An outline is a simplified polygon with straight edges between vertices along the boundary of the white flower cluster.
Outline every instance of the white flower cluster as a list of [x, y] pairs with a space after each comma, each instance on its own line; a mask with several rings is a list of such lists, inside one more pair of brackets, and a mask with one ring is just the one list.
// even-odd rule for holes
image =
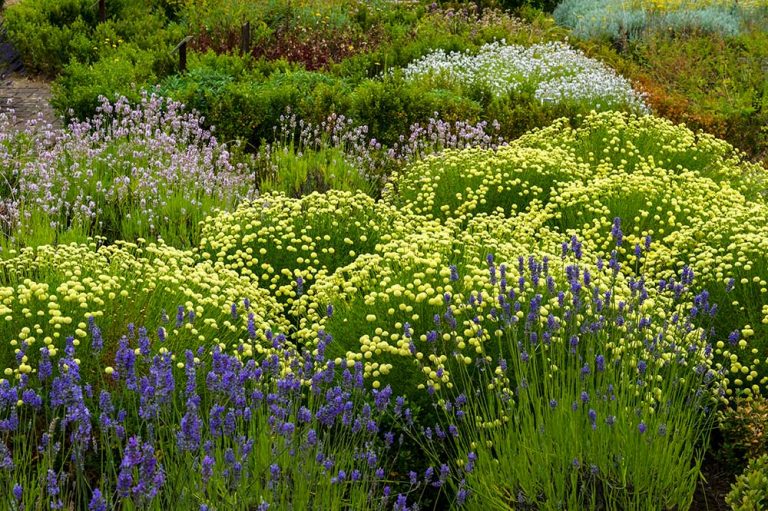
[[430, 78], [473, 87], [484, 87], [497, 96], [532, 88], [536, 99], [542, 102], [561, 103], [569, 101], [589, 102], [596, 109], [624, 106], [639, 112], [648, 112], [641, 94], [633, 89], [630, 82], [608, 67], [564, 43], [552, 42], [530, 46], [509, 45], [503, 40], [483, 45], [477, 54], [437, 50], [410, 64], [403, 70], [405, 79]]

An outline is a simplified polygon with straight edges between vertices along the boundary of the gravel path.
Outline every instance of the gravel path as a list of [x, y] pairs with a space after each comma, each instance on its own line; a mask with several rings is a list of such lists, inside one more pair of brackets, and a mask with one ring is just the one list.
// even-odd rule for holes
[[[17, 125], [23, 125], [28, 121], [42, 116], [44, 120], [58, 126], [62, 123], [50, 106], [51, 91], [49, 82], [27, 76], [22, 73], [14, 72], [10, 74], [2, 73], [0, 80], [0, 112], [14, 111]], [[14, 61], [16, 51], [4, 41], [3, 42], [2, 60]], [[5, 0], [6, 8], [22, 0]]]
[[62, 124], [49, 104], [51, 95], [49, 82], [33, 79], [18, 74], [14, 74], [0, 82], [0, 112], [6, 112], [13, 109], [16, 117], [17, 125], [23, 125], [29, 120], [34, 119], [41, 115], [45, 121], [58, 125]]

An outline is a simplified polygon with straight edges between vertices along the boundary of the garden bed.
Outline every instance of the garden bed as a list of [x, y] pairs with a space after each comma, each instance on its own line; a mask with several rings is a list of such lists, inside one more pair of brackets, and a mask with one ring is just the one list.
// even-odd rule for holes
[[[53, 104], [63, 116], [61, 126], [0, 116], [0, 490], [3, 509], [241, 509], [669, 509], [760, 509], [768, 500], [768, 282], [768, 187], [763, 128], [761, 2], [745, 4], [715, 25], [701, 25], [722, 4], [680, 5], [563, 2], [552, 17], [528, 6], [511, 13], [502, 1], [461, 4], [340, 0], [246, 2], [108, 1], [103, 19], [91, 0], [26, 0], [5, 10], [10, 33], [30, 70], [53, 80]], [[589, 25], [578, 13], [590, 10], [619, 21]], [[182, 40], [187, 41], [185, 69], [178, 68]]]

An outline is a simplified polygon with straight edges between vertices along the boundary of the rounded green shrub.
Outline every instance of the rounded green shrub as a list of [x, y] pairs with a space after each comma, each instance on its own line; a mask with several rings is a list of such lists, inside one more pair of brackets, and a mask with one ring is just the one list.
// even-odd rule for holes
[[726, 501], [734, 511], [758, 511], [768, 506], [768, 455], [764, 455], [751, 461], [743, 474], [738, 477], [731, 490], [727, 496]]

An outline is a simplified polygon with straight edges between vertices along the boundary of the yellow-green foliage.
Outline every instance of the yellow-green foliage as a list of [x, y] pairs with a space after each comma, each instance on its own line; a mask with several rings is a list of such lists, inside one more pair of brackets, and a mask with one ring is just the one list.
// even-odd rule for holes
[[588, 162], [593, 168], [593, 173], [634, 172], [634, 167], [644, 163], [654, 168], [697, 171], [704, 177], [708, 177], [719, 183], [725, 181], [751, 199], [761, 198], [765, 202], [768, 180], [764, 168], [743, 160], [741, 153], [726, 142], [705, 133], [696, 133], [681, 125], [677, 125], [665, 119], [652, 116], [637, 116], [613, 112], [593, 113], [585, 116], [575, 129], [568, 119], [561, 119], [544, 128], [533, 130], [513, 142], [516, 146], [537, 148], [549, 151], [564, 149], [575, 154], [579, 161]]
[[[539, 224], [533, 214], [512, 218], [480, 215], [465, 225], [455, 220], [442, 224], [433, 220], [420, 222], [417, 231], [380, 245], [375, 253], [365, 255], [332, 274], [320, 277], [306, 296], [294, 306], [294, 313], [302, 318], [298, 336], [310, 342], [318, 329], [323, 328], [334, 336], [334, 342], [328, 348], [327, 354], [351, 365], [358, 360], [364, 363], [365, 375], [373, 378], [375, 386], [386, 383], [407, 391], [406, 381], [423, 387], [427, 384], [439, 389], [442, 383], [450, 383], [450, 374], [445, 363], [452, 350], [469, 363], [476, 354], [485, 351], [484, 343], [493, 340], [497, 327], [485, 327], [490, 309], [499, 306], [495, 302], [498, 292], [489, 280], [486, 256], [492, 252], [499, 264], [505, 262], [509, 272], [510, 287], [516, 286], [518, 258], [533, 255], [540, 260], [546, 256], [553, 261], [553, 275], [563, 275], [558, 254], [560, 237]], [[444, 314], [447, 305], [451, 308], [459, 322], [454, 335], [446, 333], [441, 354], [430, 354], [426, 340], [426, 333], [435, 328], [434, 316]], [[480, 296], [478, 317], [482, 320], [477, 324], [472, 316], [463, 316], [471, 295]], [[528, 281], [518, 297], [522, 304], [536, 293]], [[411, 350], [403, 331], [406, 323], [414, 333], [415, 351]], [[380, 376], [385, 376], [397, 365], [396, 377], [378, 381]], [[459, 276], [457, 281], [451, 281], [451, 265], [455, 266]], [[325, 311], [328, 304], [333, 305], [333, 314], [329, 319]], [[445, 293], [450, 294], [450, 305], [445, 302]], [[412, 371], [426, 374], [426, 381]], [[437, 369], [444, 369], [443, 376], [437, 377]], [[480, 326], [487, 331], [478, 337]], [[607, 290], [607, 282], [600, 285]]]
[[[768, 338], [768, 214], [766, 172], [760, 167], [743, 161], [740, 154], [727, 143], [651, 116], [639, 117], [613, 112], [588, 115], [578, 128], [572, 128], [566, 119], [535, 131], [496, 151], [477, 150], [453, 151], [416, 163], [395, 177], [387, 190], [387, 199], [402, 208], [433, 218], [466, 220], [476, 213], [493, 213], [511, 216], [509, 222], [518, 223], [520, 212], [561, 235], [562, 240], [573, 234], [605, 259], [616, 246], [607, 235], [616, 217], [621, 218], [625, 241], [617, 250], [626, 272], [643, 272], [647, 279], [671, 281], [685, 264], [694, 270], [697, 289], [707, 289], [719, 310], [714, 319], [717, 335], [717, 351], [732, 384], [748, 393], [757, 392], [760, 382], [764, 383]], [[652, 241], [649, 251], [644, 247], [648, 236]]]
[[[396, 391], [414, 393], [414, 388], [439, 391], [444, 387], [451, 389], [456, 384], [455, 371], [463, 365], [471, 369], [479, 357], [497, 361], [500, 356], [515, 358], [505, 337], [509, 335], [510, 324], [504, 319], [499, 301], [500, 283], [491, 281], [486, 257], [492, 249], [482, 241], [483, 233], [503, 234], [493, 242], [496, 278], [501, 279], [501, 266], [505, 267], [507, 289], [514, 290], [514, 300], [525, 305], [541, 293], [546, 297], [536, 322], [543, 327], [553, 317], [562, 318], [574, 311], [573, 294], [565, 293], [562, 306], [555, 291], [548, 294], [544, 276], [537, 284], [528, 276], [520, 288], [519, 256], [527, 273], [530, 261], [526, 254], [531, 254], [540, 263], [547, 257], [553, 287], [567, 290], [566, 266], [574, 262], [572, 256], [562, 262], [557, 236], [542, 228], [527, 233], [525, 222], [498, 216], [480, 218], [464, 228], [452, 220], [446, 226], [435, 221], [423, 222], [420, 231], [380, 247], [378, 253], [365, 255], [333, 274], [322, 276], [302, 299], [294, 305], [296, 314], [302, 317], [298, 336], [305, 342], [312, 342], [320, 328], [334, 336], [334, 341], [326, 349], [326, 355], [350, 367], [358, 360], [363, 363], [365, 377], [370, 379], [374, 388], [390, 384]], [[613, 291], [612, 300], [604, 305], [615, 312], [621, 301], [631, 301], [630, 281], [620, 274], [615, 277], [608, 267], [596, 268], [591, 255], [585, 251], [579, 266], [592, 274], [588, 294]], [[605, 338], [598, 347], [609, 362], [628, 356], [633, 361], [656, 358], [637, 338], [639, 332], [628, 324], [619, 328], [624, 337]], [[699, 338], [700, 330], [680, 335], [659, 323], [641, 335], [652, 339], [663, 333], [665, 345], [695, 346], [705, 367], [711, 362], [703, 357], [705, 347]], [[650, 288], [650, 297], [635, 314], [657, 316], [670, 310], [670, 296]], [[539, 349], [566, 350], [569, 340], [563, 329]], [[585, 304], [577, 318], [600, 316], [593, 303]], [[652, 407], [661, 399], [661, 390], [649, 389], [646, 405]], [[450, 326], [445, 314], [448, 309], [456, 320], [456, 326]], [[515, 316], [522, 326], [526, 315], [519, 311]], [[452, 278], [450, 265], [455, 265], [458, 279]], [[656, 362], [661, 367], [670, 360], [665, 356]], [[326, 309], [328, 303], [334, 307], [330, 318]]]
[[726, 496], [726, 501], [734, 511], [758, 511], [764, 509], [768, 504], [768, 455], [764, 455], [751, 461], [748, 467], [743, 474], [738, 477], [736, 483], [732, 485], [731, 492]]
[[[255, 352], [241, 306], [238, 320], [231, 319], [230, 307], [248, 297], [254, 304], [257, 346], [266, 329], [287, 332], [301, 344], [314, 343], [321, 328], [334, 335], [327, 354], [349, 364], [363, 360], [366, 375], [377, 384], [397, 364], [399, 382], [437, 387], [450, 381], [450, 370], [445, 364], [449, 351], [468, 361], [476, 354], [494, 351], [486, 346], [499, 330], [489, 315], [498, 291], [488, 277], [487, 254], [494, 254], [497, 266], [505, 262], [509, 288], [516, 288], [520, 263], [525, 267], [529, 256], [549, 261], [553, 283], [565, 283], [560, 243], [574, 236], [584, 244], [581, 266], [590, 270], [596, 292], [613, 291], [613, 306], [631, 296], [629, 279], [641, 271], [649, 281], [648, 314], [665, 314], [665, 292], [651, 286], [650, 279], [672, 281], [685, 264], [694, 269], [697, 289], [707, 288], [721, 312], [715, 317], [719, 363], [730, 386], [757, 393], [764, 371], [768, 305], [765, 277], [768, 233], [768, 207], [763, 200], [765, 176], [725, 143], [655, 118], [606, 113], [589, 115], [576, 130], [563, 120], [497, 150], [449, 151], [416, 163], [394, 177], [382, 202], [363, 194], [337, 191], [294, 199], [275, 193], [205, 220], [200, 249], [185, 252], [165, 246], [123, 243], [110, 247], [75, 245], [27, 250], [4, 263], [6, 338], [15, 343], [31, 337], [48, 344], [67, 334], [87, 339], [86, 322], [91, 315], [108, 338], [116, 339], [126, 323], [158, 327], [163, 310], [172, 319], [166, 330], [171, 342], [176, 335], [235, 348], [243, 342], [246, 355]], [[425, 351], [424, 338], [448, 305], [459, 322], [447, 340], [455, 350]], [[177, 332], [173, 327], [178, 305], [198, 316]], [[615, 217], [621, 217], [625, 243], [617, 247], [609, 235]], [[524, 304], [535, 296], [535, 284], [525, 280], [515, 298]], [[624, 272], [616, 276], [597, 260], [607, 261], [614, 249]], [[466, 311], [472, 296], [479, 314]], [[412, 347], [405, 330], [415, 333]], [[453, 265], [460, 279], [450, 280]], [[611, 341], [620, 354], [621, 340]]]
[[[68, 336], [74, 336], [76, 344], [92, 342], [88, 319], [93, 317], [105, 340], [104, 360], [83, 361], [87, 366], [110, 365], [118, 339], [127, 332], [126, 324], [147, 328], [156, 347], [166, 346], [170, 349], [191, 346], [221, 344], [224, 349], [234, 349], [244, 342], [243, 352], [249, 355], [259, 346], [267, 329], [278, 331], [286, 328], [281, 308], [270, 294], [253, 281], [210, 261], [198, 262], [194, 253], [156, 244], [120, 243], [110, 246], [72, 244], [56, 247], [44, 246], [37, 249], [24, 249], [18, 256], [0, 262], [3, 285], [0, 289], [0, 330], [4, 342], [10, 344], [11, 349], [4, 349], [0, 361], [7, 377], [22, 372], [34, 372], [34, 362], [11, 368], [12, 355], [22, 341], [26, 342], [28, 356], [35, 359], [40, 347], [47, 347], [54, 357]], [[242, 300], [251, 300], [257, 339], [250, 340], [247, 330], [247, 316], [243, 313]], [[239, 304], [240, 316], [236, 322], [232, 317], [229, 309], [233, 303]], [[180, 305], [184, 310], [183, 326], [176, 328], [176, 317]], [[162, 343], [156, 334], [158, 328], [163, 328], [166, 340]], [[162, 321], [163, 312], [170, 318], [167, 323]]]
[[325, 194], [314, 193], [299, 199], [292, 199], [280, 194], [267, 195], [230, 213], [223, 213], [214, 218], [209, 218], [204, 230], [201, 246], [204, 258], [218, 261], [223, 266], [255, 281], [259, 281], [276, 296], [291, 304], [298, 290], [297, 280], [301, 278], [306, 289], [319, 274], [328, 273], [355, 260], [358, 255], [371, 251], [381, 239], [386, 239], [393, 230], [403, 229], [403, 218], [394, 209], [375, 201], [363, 193], [330, 191]]
[[468, 218], [477, 213], [499, 212], [510, 216], [546, 201], [550, 188], [555, 182], [585, 175], [589, 169], [586, 165], [579, 165], [573, 157], [561, 149], [544, 150], [513, 146], [503, 146], [495, 152], [481, 149], [451, 150], [440, 155], [417, 162], [401, 174], [395, 174], [384, 193], [392, 202], [409, 211], [430, 218]]
[[[672, 282], [686, 264], [694, 270], [697, 289], [707, 289], [720, 310], [714, 320], [717, 334], [715, 350], [727, 383], [747, 394], [758, 392], [764, 372], [768, 306], [766, 284], [768, 228], [764, 170], [742, 161], [740, 154], [725, 142], [652, 117], [638, 117], [617, 113], [589, 114], [576, 129], [563, 119], [495, 151], [475, 149], [451, 151], [417, 162], [392, 178], [383, 200], [378, 202], [361, 193], [333, 192], [292, 199], [275, 193], [207, 221], [200, 255], [259, 283], [287, 306], [299, 329], [293, 335], [302, 343], [314, 343], [319, 329], [325, 329], [335, 337], [328, 354], [351, 363], [362, 359], [366, 375], [377, 381], [396, 365], [419, 367], [433, 386], [450, 380], [447, 370], [436, 380], [430, 377], [441, 361], [419, 362], [429, 353], [411, 349], [403, 331], [406, 324], [421, 338], [431, 329], [435, 314], [443, 314], [445, 293], [452, 294], [452, 304], [464, 304], [472, 293], [485, 293], [483, 303], [493, 303], [493, 287], [488, 281], [486, 255], [492, 253], [512, 269], [520, 256], [559, 260], [562, 241], [575, 235], [586, 246], [584, 259], [598, 280], [605, 271], [595, 269], [597, 256], [607, 260], [615, 248], [627, 279], [641, 271], [648, 280]], [[458, 331], [458, 351], [479, 349], [469, 343], [474, 318], [466, 318]], [[625, 243], [618, 248], [608, 234], [616, 217], [621, 217]], [[462, 279], [451, 283], [449, 266], [455, 265]], [[420, 378], [399, 371], [400, 383]], [[628, 290], [622, 276], [615, 285]], [[564, 270], [553, 266], [553, 277]]]

